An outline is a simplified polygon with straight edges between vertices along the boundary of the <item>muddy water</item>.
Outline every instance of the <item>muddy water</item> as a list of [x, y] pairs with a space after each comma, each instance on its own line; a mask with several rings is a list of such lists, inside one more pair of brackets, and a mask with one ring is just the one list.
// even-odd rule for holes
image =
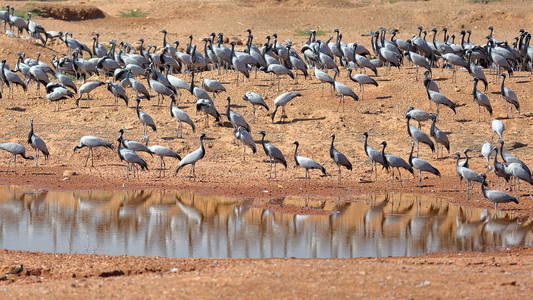
[[445, 200], [406, 194], [359, 195], [351, 199], [332, 199], [292, 196], [281, 199], [256, 200], [198, 195], [187, 192], [161, 191], [95, 191], [51, 192], [0, 185], [0, 248], [18, 250], [64, 253], [94, 253], [99, 254], [179, 257], [359, 257], [414, 256], [434, 252], [459, 251], [491, 251], [517, 245], [533, 246], [532, 225], [519, 223], [504, 212], [450, 205]]

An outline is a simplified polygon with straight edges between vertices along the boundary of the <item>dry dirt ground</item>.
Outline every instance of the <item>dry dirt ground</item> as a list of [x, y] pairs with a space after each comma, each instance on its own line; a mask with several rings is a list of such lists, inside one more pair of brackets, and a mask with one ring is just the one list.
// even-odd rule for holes
[[[344, 195], [382, 190], [428, 193], [449, 197], [451, 202], [482, 207], [492, 206], [482, 196], [477, 185], [472, 199], [468, 200], [455, 174], [454, 161], [450, 156], [436, 160], [426, 147], [422, 146], [420, 155], [442, 171], [442, 178], [427, 177], [423, 188], [417, 187], [414, 179], [404, 174], [402, 186], [381, 172], [377, 182], [372, 182], [369, 163], [364, 155], [362, 132], [369, 131], [371, 145], [376, 148], [383, 139], [389, 143], [388, 151], [406, 158], [410, 148], [403, 114], [408, 106], [431, 110], [421, 81], [415, 81], [413, 68], [406, 66], [399, 70], [380, 69], [379, 87], [367, 87], [362, 102], [347, 101], [345, 113], [335, 111], [339, 99], [315, 81], [298, 78], [298, 84], [283, 78], [279, 92], [269, 76], [261, 73], [236, 87], [233, 73], [206, 72], [200, 76], [225, 81], [228, 91], [214, 101], [219, 111], [225, 112], [225, 97], [231, 95], [235, 109], [251, 121], [251, 109], [241, 98], [245, 91], [253, 90], [262, 93], [270, 104], [279, 93], [291, 90], [299, 91], [304, 95], [286, 107], [290, 122], [272, 124], [265, 110], [259, 110], [257, 120], [251, 124], [253, 133], [266, 129], [268, 139], [284, 152], [289, 162], [289, 169], [280, 171], [276, 180], [268, 180], [268, 169], [261, 147], [255, 155], [247, 154], [244, 161], [241, 148], [232, 144], [232, 129], [227, 125], [204, 127], [203, 116], [194, 114], [193, 96], [183, 93], [180, 104], [199, 126], [195, 135], [186, 128], [184, 139], [176, 138], [175, 123], [168, 114], [168, 102], [159, 108], [155, 102], [143, 102], [143, 109], [155, 119], [159, 129], [150, 135], [150, 143], [169, 146], [183, 155], [197, 148], [197, 133], [204, 132], [208, 135], [206, 158], [197, 165], [197, 181], [187, 178], [187, 168], [175, 177], [157, 178], [158, 160], [146, 157], [151, 169], [139, 178], [124, 178], [124, 168], [113, 151], [95, 150], [95, 168], [83, 167], [86, 149], [73, 154], [71, 149], [82, 135], [96, 135], [114, 142], [119, 128], [125, 128], [127, 138], [141, 139], [142, 131], [131, 100], [128, 108], [121, 102], [117, 107], [104, 87], [91, 94], [95, 100], [81, 102], [90, 108], [76, 108], [72, 100], [62, 105], [60, 112], [54, 112], [55, 106], [36, 94], [33, 84], [27, 95], [16, 89], [14, 99], [8, 99], [6, 89], [0, 105], [5, 114], [2, 120], [2, 141], [25, 143], [29, 117], [35, 120], [36, 133], [46, 141], [52, 154], [47, 164], [38, 168], [28, 161], [18, 165], [16, 170], [8, 164], [9, 155], [1, 153], [0, 182], [56, 189], [89, 189], [172, 188], [233, 195], [260, 196], [267, 189], [270, 195], [310, 193], [321, 195]], [[212, 32], [224, 32], [229, 39], [244, 40], [247, 27], [253, 29], [256, 41], [262, 42], [267, 34], [278, 33], [281, 40], [291, 39], [299, 48], [305, 40], [300, 31], [318, 28], [326, 32], [320, 39], [327, 39], [334, 28], [342, 29], [345, 41], [355, 40], [370, 49], [369, 38], [359, 35], [382, 26], [401, 29], [400, 38], [409, 38], [420, 24], [427, 28], [447, 26], [455, 34], [462, 28], [473, 30], [473, 42], [482, 42], [488, 25], [495, 26], [495, 37], [500, 40], [512, 40], [520, 28], [532, 31], [533, 9], [530, 1], [502, 1], [486, 4], [476, 4], [465, 1], [401, 1], [394, 3], [375, 1], [303, 1], [113, 1], [65, 1], [66, 5], [93, 5], [105, 12], [106, 18], [73, 22], [36, 17], [36, 21], [50, 30], [68, 31], [87, 44], [93, 32], [100, 32], [102, 42], [113, 39], [133, 42], [142, 37], [150, 44], [161, 44], [160, 29], [168, 29], [170, 39], [186, 43], [188, 34], [193, 34], [196, 43]], [[446, 296], [446, 292], [458, 296], [487, 297], [492, 291], [507, 298], [527, 295], [527, 272], [531, 272], [531, 251], [518, 249], [511, 253], [484, 254], [477, 258], [478, 254], [450, 254], [427, 258], [371, 260], [315, 260], [217, 261], [224, 267], [206, 268], [210, 272], [196, 271], [215, 262], [210, 260], [168, 260], [170, 269], [172, 264], [193, 265], [194, 272], [171, 274], [146, 274], [108, 279], [90, 278], [86, 287], [65, 275], [46, 279], [39, 286], [51, 292], [50, 297], [85, 292], [110, 296], [126, 292], [126, 287], [142, 287], [137, 283], [156, 282], [162, 286], [144, 284], [154, 293], [170, 292], [166, 285], [180, 290], [179, 280], [186, 280], [190, 289], [175, 295], [215, 297], [219, 295], [248, 297], [276, 293], [281, 297], [311, 296], [314, 291], [304, 287], [320, 282], [322, 296], [335, 295], [351, 297], [366, 290], [372, 296], [383, 295], [391, 297], [399, 294], [387, 290], [406, 283], [402, 296]], [[483, 142], [491, 139], [490, 118], [480, 116], [471, 95], [472, 82], [465, 70], [458, 70], [456, 83], [452, 80], [450, 70], [435, 70], [434, 75], [443, 93], [460, 105], [456, 116], [443, 108], [437, 126], [450, 134], [452, 153], [467, 148], [479, 150]], [[505, 122], [507, 147], [520, 143], [526, 145], [511, 152], [531, 165], [533, 158], [531, 142], [533, 75], [518, 71], [506, 84], [518, 94], [522, 107], [520, 114], [514, 113]], [[338, 185], [336, 176], [319, 177], [314, 172], [309, 183], [302, 179], [303, 170], [293, 168], [292, 141], [299, 140], [302, 154], [324, 164], [330, 174], [336, 175], [336, 168], [329, 159], [329, 135], [337, 134], [336, 146], [352, 160], [355, 170], [343, 173], [342, 183]], [[58, 42], [46, 50], [29, 41], [1, 36], [0, 57], [6, 57], [13, 66], [17, 50], [24, 50], [30, 57], [39, 51], [48, 62], [52, 53], [66, 54], [65, 46]], [[513, 193], [521, 199], [520, 205], [501, 205], [524, 219], [530, 219], [533, 212], [531, 189], [522, 184], [522, 191]], [[489, 76], [489, 96], [495, 109], [494, 117], [506, 117], [507, 111], [494, 76]], [[1, 259], [7, 263], [37, 259], [53, 259], [52, 255], [5, 252]], [[15, 296], [28, 290], [19, 288], [32, 280], [16, 280], [5, 291]], [[517, 263], [506, 269], [486, 267], [492, 256], [503, 261]], [[141, 18], [120, 18], [119, 13], [129, 9], [138, 9], [149, 14]], [[129, 258], [93, 257], [101, 264], [121, 263]], [[483, 160], [476, 155], [471, 168], [480, 172], [485, 170]], [[493, 174], [488, 174], [490, 186], [504, 189]], [[343, 71], [339, 79], [358, 91]], [[452, 280], [457, 289], [443, 291], [443, 285]], [[487, 295], [478, 293], [483, 286], [493, 288]], [[65, 170], [74, 170], [78, 175], [63, 177]], [[203, 294], [195, 294], [193, 287], [202, 287]], [[467, 270], [471, 270], [465, 278], [465, 265], [474, 263]], [[524, 294], [510, 293], [507, 289], [520, 290]], [[8, 2], [15, 6], [28, 4], [23, 2]], [[36, 297], [44, 290], [32, 289]], [[136, 265], [137, 258], [131, 258], [130, 265]], [[158, 260], [147, 258], [139, 261], [148, 262]], [[424, 280], [431, 282], [416, 288]], [[169, 159], [166, 166], [175, 166]], [[248, 290], [254, 286], [256, 295]]]

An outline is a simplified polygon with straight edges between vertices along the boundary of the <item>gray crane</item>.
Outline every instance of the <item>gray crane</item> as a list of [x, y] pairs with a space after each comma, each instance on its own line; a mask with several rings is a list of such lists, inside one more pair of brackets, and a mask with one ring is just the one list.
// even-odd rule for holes
[[274, 118], [280, 106], [282, 109], [282, 113], [280, 121], [281, 123], [283, 120], [288, 118], [286, 114], [285, 107], [290, 101], [297, 97], [303, 96], [299, 92], [295, 92], [291, 91], [292, 92], [286, 92], [281, 94], [277, 97], [274, 99], [273, 103], [274, 107], [274, 111], [272, 112], [271, 117], [272, 122], [274, 122]]
[[235, 54], [235, 49], [234, 49], [236, 44], [235, 42], [231, 42], [231, 61], [232, 65], [236, 72], [237, 75], [236, 82], [238, 86], [239, 78], [239, 73], [243, 73], [244, 77], [249, 78], [249, 71], [247, 65], [242, 62]]
[[71, 89], [76, 93], [78, 92], [77, 86], [75, 84], [70, 77], [69, 77], [62, 73], [58, 71], [56, 71], [55, 70], [54, 75], [60, 84], [61, 84], [65, 87], [67, 87]]
[[408, 114], [406, 117], [407, 130], [408, 134], [415, 143], [416, 141], [417, 147], [417, 156], [419, 152], [419, 144], [421, 143], [425, 144], [429, 146], [432, 152], [434, 152], [435, 148], [434, 144], [431, 140], [428, 135], [423, 132], [419, 129], [411, 125], [410, 124], [410, 120], [411, 118]]
[[272, 168], [274, 168], [274, 177], [278, 176], [277, 175], [276, 170], [276, 164], [278, 163], [282, 164], [286, 169], [287, 167], [287, 163], [285, 158], [282, 152], [277, 147], [270, 143], [265, 141], [266, 132], [264, 131], [260, 131], [258, 132], [262, 137], [261, 142], [263, 149], [265, 153], [269, 158], [270, 169], [269, 176], [271, 179], [272, 175]]
[[507, 173], [505, 166], [505, 161], [503, 162], [499, 162], [498, 160], [498, 156], [499, 152], [501, 154], [500, 150], [496, 147], [492, 150], [496, 152], [494, 158], [493, 162], [494, 170], [495, 175], [502, 178], [507, 182], [509, 182], [511, 178], [511, 175]]
[[338, 170], [338, 181], [340, 185], [341, 179], [341, 167], [345, 167], [346, 169], [351, 171], [352, 169], [352, 165], [351, 163], [345, 155], [336, 149], [334, 145], [335, 139], [336, 138], [335, 134], [331, 134], [331, 139], [332, 139], [329, 151], [330, 153], [330, 157], [337, 166]]
[[213, 98], [216, 98], [217, 93], [226, 92], [226, 88], [218, 81], [217, 80], [209, 79], [204, 78], [202, 82], [202, 87], [208, 92], [214, 93], [213, 94]]
[[289, 76], [293, 79], [295, 79], [294, 73], [290, 70], [288, 69], [284, 66], [280, 64], [270, 64], [267, 68], [266, 72], [269, 73], [273, 73], [275, 76], [277, 80], [277, 86], [278, 92], [280, 89], [280, 76], [285, 75]]
[[148, 146], [148, 148], [154, 155], [159, 156], [160, 160], [160, 172], [159, 176], [161, 177], [161, 171], [163, 172], [163, 176], [165, 175], [166, 165], [164, 159], [165, 157], [169, 157], [181, 160], [181, 156], [178, 153], [167, 147], [162, 146], [158, 145], [151, 145], [153, 146]]
[[477, 173], [471, 169], [467, 167], [461, 166], [459, 165], [460, 155], [457, 151], [455, 154], [456, 158], [456, 171], [462, 182], [462, 179], [465, 179], [467, 183], [466, 189], [470, 197], [470, 192], [472, 188], [472, 182], [476, 182], [483, 183], [483, 179], [480, 174]]
[[55, 111], [59, 111], [59, 103], [61, 100], [65, 100], [69, 98], [73, 98], [75, 96], [74, 95], [70, 90], [66, 89], [63, 85], [57, 83], [50, 82], [46, 87], [47, 96], [46, 94], [47, 99], [51, 101], [56, 103], [56, 107]]
[[[519, 204], [519, 202], [516, 197], [513, 196], [504, 192], [497, 190], [490, 190], [486, 188], [484, 184], [481, 184], [481, 190], [484, 197], [494, 203], [494, 209], [498, 209], [498, 204], [501, 203], [506, 203], [513, 202], [517, 204]], [[482, 173], [481, 175], [484, 183], [486, 182], [486, 174]]]
[[79, 103], [82, 98], [83, 94], [87, 94], [87, 99], [91, 99], [90, 97], [90, 93], [95, 89], [100, 86], [106, 85], [105, 84], [105, 82], [99, 81], [89, 81], [80, 86], [79, 91], [79, 95], [75, 102], [76, 106], [80, 107], [79, 106]]
[[137, 154], [132, 150], [123, 147], [122, 142], [120, 138], [117, 138], [118, 144], [117, 153], [121, 161], [125, 161], [127, 165], [126, 177], [129, 177], [129, 173], [133, 170], [133, 176], [136, 177], [136, 173], [137, 167], [134, 165], [138, 165], [142, 170], [148, 170], [148, 166], [145, 160], [143, 159]]
[[36, 166], [38, 166], [38, 162], [40, 154], [41, 152], [44, 156], [45, 160], [45, 162], [47, 161], [50, 154], [47, 146], [43, 139], [36, 135], [35, 136], [34, 130], [33, 119], [30, 119], [30, 130], [28, 134], [28, 136], [27, 143], [32, 147], [35, 152], [35, 156]]
[[125, 132], [123, 128], [119, 129], [119, 134], [120, 134], [118, 139], [120, 140], [122, 145], [126, 148], [133, 151], [138, 152], [145, 152], [153, 156], [152, 152], [146, 145], [139, 142], [132, 140], [126, 139], [125, 140], [124, 135]]
[[[398, 156], [391, 154], [385, 154], [385, 158], [387, 162], [387, 163], [391, 169], [392, 178], [394, 178], [394, 169], [398, 169], [399, 178], [398, 178], [401, 184], [401, 170], [402, 168], [406, 170], [411, 173], [414, 178], [414, 173], [413, 169], [409, 163], [402, 158]], [[385, 148], [387, 147], [387, 143], [388, 142], [384, 141], [380, 144], [383, 146], [383, 152], [385, 152]]]
[[468, 70], [469, 69], [469, 65], [466, 60], [462, 57], [456, 54], [452, 53], [446, 53], [442, 55], [443, 59], [450, 65], [452, 66], [452, 76], [455, 83], [456, 79], [456, 71], [455, 66], [463, 67], [467, 69]]
[[480, 92], [477, 88], [477, 86], [479, 79], [475, 78], [473, 80], [474, 84], [473, 85], [473, 89], [472, 93], [474, 101], [478, 104], [478, 113], [481, 113], [481, 107], [484, 107], [488, 112], [491, 117], [493, 112], [493, 111], [489, 98], [484, 93]]
[[158, 130], [155, 123], [152, 117], [148, 114], [140, 110], [140, 108], [141, 98], [137, 97], [136, 100], [137, 105], [136, 106], [136, 111], [138, 118], [140, 122], [143, 126], [143, 130], [144, 136], [147, 136], [147, 127], [150, 127], [154, 132]]
[[305, 179], [310, 179], [309, 172], [309, 170], [316, 169], [321, 171], [323, 175], [323, 176], [327, 176], [326, 169], [321, 165], [315, 161], [309, 158], [301, 156], [298, 155], [299, 146], [299, 142], [295, 141], [293, 144], [295, 145], [294, 156], [294, 158], [296, 166], [301, 167], [305, 169]]
[[377, 87], [380, 85], [374, 79], [369, 76], [365, 74], [358, 74], [352, 75], [352, 69], [348, 69], [348, 75], [350, 79], [354, 82], [358, 83], [360, 88], [361, 94], [361, 100], [363, 99], [364, 93], [364, 85], [373, 85]]
[[322, 71], [315, 66], [314, 69], [314, 76], [322, 83], [326, 83], [331, 84], [332, 88], [333, 90], [334, 88], [334, 84], [335, 80], [325, 72], [323, 71]]
[[26, 160], [32, 160], [36, 159], [32, 156], [27, 156], [26, 154], [26, 150], [24, 146], [17, 143], [9, 142], [5, 143], [0, 143], [0, 150], [3, 150], [9, 152], [13, 157], [14, 166], [16, 167], [16, 156], [19, 155]]
[[481, 148], [481, 155], [485, 158], [486, 162], [486, 168], [490, 170], [491, 169], [490, 162], [490, 157], [494, 149], [494, 148], [491, 143], [487, 141], [487, 142], [484, 143]]
[[9, 70], [6, 65], [6, 59], [2, 60], [0, 68], [2, 73], [0, 77], [2, 78], [3, 83], [9, 87], [10, 94], [10, 98], [13, 98], [13, 86], [16, 85], [20, 86], [23, 90], [25, 93], [27, 90], [27, 86], [25, 82], [13, 71]]
[[92, 136], [84, 136], [80, 138], [79, 145], [74, 146], [72, 150], [75, 152], [79, 149], [81, 149], [86, 147], [88, 148], [88, 152], [84, 166], [86, 167], [90, 156], [91, 160], [91, 167], [94, 167], [94, 157], [93, 148], [102, 147], [107, 148], [113, 150], [113, 148], [112, 144], [104, 139], [98, 137]]
[[136, 97], [140, 97], [139, 94], [141, 94], [145, 99], [149, 100], [152, 98], [151, 97], [147, 89], [143, 83], [133, 78], [129, 78], [127, 79], [129, 83], [129, 84], [136, 94]]
[[409, 163], [413, 168], [418, 170], [419, 172], [419, 177], [418, 181], [419, 185], [420, 186], [422, 182], [422, 172], [427, 172], [440, 177], [441, 175], [439, 170], [434, 167], [428, 162], [427, 161], [413, 156], [414, 147], [414, 143], [411, 143], [411, 149], [409, 157]]
[[198, 99], [196, 103], [196, 111], [202, 111], [205, 115], [205, 126], [207, 127], [209, 123], [208, 122], [208, 116], [210, 115], [214, 117], [217, 123], [220, 123], [220, 114], [217, 110], [212, 100], [208, 99]]
[[171, 99], [169, 108], [171, 117], [175, 118], [178, 123], [178, 129], [177, 127], [178, 137], [182, 138], [182, 123], [185, 123], [189, 125], [194, 133], [196, 128], [195, 124], [194, 123], [186, 112], [182, 110], [177, 106], [175, 104], [176, 100], [175, 99]]
[[337, 112], [342, 104], [342, 110], [344, 113], [344, 97], [351, 97], [354, 101], [358, 101], [360, 99], [359, 98], [352, 89], [348, 87], [342, 83], [336, 80], [337, 74], [339, 73], [335, 73], [334, 80], [334, 88], [336, 92], [336, 93], [340, 95], [340, 99], [339, 103], [337, 107]]
[[416, 81], [418, 81], [419, 66], [424, 68], [429, 72], [431, 73], [431, 66], [429, 61], [423, 56], [417, 53], [410, 51], [409, 50], [409, 55], [411, 62], [415, 65], [416, 69]]
[[[434, 140], [438, 148], [438, 144], [441, 144], [448, 152], [449, 155], [450, 151], [450, 143], [447, 134], [436, 126], [437, 116], [436, 114], [431, 114], [432, 123], [430, 129], [430, 135]], [[439, 152], [437, 147], [436, 155], [437, 153], [437, 157], [438, 159]], [[443, 158], [443, 153], [442, 156]]]
[[191, 165], [192, 169], [191, 167], [192, 177], [194, 178], [196, 177], [195, 172], [195, 164], [200, 160], [204, 158], [205, 154], [204, 140], [207, 136], [203, 133], [199, 135], [199, 140], [200, 144], [199, 148], [192, 152], [186, 155], [177, 165], [175, 173], [176, 174], [184, 167], [187, 165]]
[[[520, 111], [520, 104], [518, 100], [518, 98], [515, 92], [509, 88], [505, 86], [505, 83], [506, 75], [504, 74], [499, 75], [503, 78], [501, 84], [501, 95], [504, 100], [508, 103], [514, 106], [519, 113]], [[508, 118], [509, 114], [507, 114]], [[511, 110], [510, 106], [509, 107]]]
[[503, 136], [505, 129], [505, 125], [502, 120], [498, 119], [493, 119], [491, 122], [491, 127], [492, 131], [498, 135], [499, 139], [502, 139], [503, 141]]
[[408, 107], [408, 108], [405, 114], [405, 117], [409, 116], [412, 119], [418, 122], [418, 127], [420, 130], [421, 126], [421, 122], [423, 122], [431, 119], [431, 114], [425, 111], [418, 109], [413, 108], [415, 107]]
[[432, 80], [430, 71], [425, 71], [424, 74], [424, 79], [423, 83], [424, 87], [430, 90], [435, 92], [439, 92], [439, 88], [437, 84], [434, 80]]
[[269, 112], [269, 108], [262, 96], [258, 93], [249, 91], [244, 94], [242, 98], [243, 100], [248, 102], [252, 105], [253, 119], [255, 122], [256, 114], [256, 106], [260, 106], [265, 108]]
[[383, 145], [383, 150], [380, 154], [380, 152], [376, 150], [368, 144], [368, 132], [364, 132], [363, 134], [364, 138], [364, 149], [367, 156], [371, 161], [372, 165], [372, 169], [371, 172], [375, 174], [375, 180], [377, 180], [377, 170], [376, 163], [378, 163], [383, 166], [384, 169], [389, 170], [389, 167], [388, 162], [385, 157], [384, 152], [385, 145]]
[[115, 102], [115, 105], [117, 105], [117, 102], [118, 98], [123, 99], [127, 107], [128, 103], [129, 100], [127, 95], [125, 91], [121, 86], [114, 83], [110, 81], [106, 81], [107, 89], [111, 94], [113, 94]]
[[236, 112], [231, 109], [231, 97], [227, 97], [227, 101], [226, 114], [229, 121], [236, 130], [239, 127], [244, 127], [249, 133], [250, 131], [250, 126], [243, 116], [240, 114]]
[[428, 99], [436, 104], [437, 108], [436, 112], [439, 114], [439, 109], [440, 105], [443, 105], [449, 107], [456, 115], [456, 104], [441, 93], [433, 91], [426, 87], [426, 91], [427, 93]]
[[243, 126], [239, 126], [234, 129], [234, 134], [235, 138], [241, 142], [243, 146], [243, 160], [245, 160], [246, 151], [246, 147], [249, 147], [252, 151], [255, 154], [257, 150], [254, 139], [253, 138], [249, 132]]

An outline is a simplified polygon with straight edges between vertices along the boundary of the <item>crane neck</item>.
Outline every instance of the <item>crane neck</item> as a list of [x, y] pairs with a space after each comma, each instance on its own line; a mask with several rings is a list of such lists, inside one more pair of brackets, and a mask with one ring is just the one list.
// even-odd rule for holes
[[503, 147], [504, 143], [502, 143], [504, 142], [500, 143], [500, 155], [502, 159], [503, 162], [506, 163], [507, 163], [507, 162], [503, 154]]
[[410, 129], [410, 118], [407, 118], [406, 127], [407, 127], [407, 131], [409, 136], [412, 137], [412, 135]]
[[296, 165], [299, 165], [297, 157], [298, 156], [298, 152], [299, 144], [295, 144], [294, 157], [294, 158]]
[[389, 169], [389, 165], [385, 155], [385, 152], [386, 144], [383, 144], [382, 147], [381, 153], [383, 162], [383, 166], [387, 169]]
[[137, 101], [136, 110], [137, 116], [140, 117], [140, 101]]
[[409, 163], [412, 167], [413, 165], [412, 161], [413, 159], [413, 155], [414, 147], [414, 143], [413, 145], [412, 143], [410, 152], [409, 157]]
[[28, 144], [31, 144], [31, 140], [34, 134], [33, 121], [30, 121], [30, 130], [28, 134]]
[[504, 96], [505, 80], [506, 78], [507, 77], [503, 76], [501, 84], [501, 92], [502, 96]]

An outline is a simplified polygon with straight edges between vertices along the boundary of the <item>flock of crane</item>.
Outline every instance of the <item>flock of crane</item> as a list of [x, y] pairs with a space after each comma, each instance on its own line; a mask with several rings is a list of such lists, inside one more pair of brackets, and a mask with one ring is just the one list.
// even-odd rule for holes
[[[395, 37], [400, 31], [381, 28], [364, 36], [370, 36], [372, 51], [355, 42], [344, 42], [340, 30], [334, 29], [335, 36], [326, 41], [317, 40], [317, 32], [311, 30], [303, 47], [298, 51], [291, 41], [279, 42], [277, 34], [271, 34], [263, 45], [254, 45], [254, 36], [249, 28], [244, 50], [236, 50], [236, 42], [226, 43], [222, 33], [212, 33], [203, 40], [203, 52], [193, 43], [193, 37], [189, 36], [188, 43], [181, 49], [179, 41], [168, 43], [166, 30], [160, 30], [163, 37], [162, 47], [146, 45], [141, 38], [136, 46], [126, 42], [110, 41], [107, 49], [99, 40], [99, 34], [93, 35], [91, 48], [67, 32], [47, 31], [28, 16], [28, 21], [14, 15], [14, 8], [7, 6], [0, 14], [7, 35], [14, 37], [13, 29], [20, 37], [25, 30], [30, 37], [46, 46], [50, 40], [59, 39], [70, 55], [61, 57], [53, 55], [50, 65], [40, 59], [40, 54], [35, 58], [29, 58], [21, 51], [12, 69], [5, 59], [1, 62], [0, 79], [2, 90], [7, 87], [12, 98], [14, 87], [21, 87], [26, 94], [30, 83], [34, 82], [37, 90], [42, 86], [46, 91], [46, 98], [56, 104], [57, 111], [61, 102], [75, 98], [75, 106], [81, 106], [81, 100], [90, 104], [90, 93], [99, 87], [106, 87], [116, 103], [120, 100], [129, 103], [128, 89], [135, 95], [137, 117], [143, 127], [144, 137], [141, 142], [124, 138], [125, 131], [120, 129], [116, 150], [120, 159], [127, 164], [127, 175], [148, 169], [148, 164], [138, 153], [143, 152], [160, 157], [160, 171], [167, 169], [163, 158], [170, 157], [180, 160], [175, 169], [176, 175], [184, 166], [191, 165], [191, 175], [195, 178], [195, 164], [205, 157], [205, 133], [199, 134], [199, 148], [183, 157], [168, 147], [156, 145], [148, 146], [148, 132], [157, 130], [156, 122], [149, 114], [141, 110], [141, 102], [157, 95], [158, 103], [168, 97], [170, 115], [178, 122], [178, 136], [183, 136], [182, 123], [188, 124], [194, 133], [196, 125], [185, 111], [177, 106], [182, 92], [188, 92], [196, 98], [196, 111], [205, 114], [205, 127], [209, 127], [209, 118], [214, 118], [220, 125], [222, 117], [215, 104], [216, 95], [228, 91], [221, 81], [204, 78], [200, 87], [195, 84], [195, 74], [212, 70], [235, 74], [235, 85], [245, 78], [251, 80], [251, 72], [271, 73], [273, 84], [280, 91], [280, 78], [285, 75], [297, 82], [298, 73], [310, 78], [309, 69], [320, 83], [328, 85], [339, 98], [338, 109], [344, 110], [345, 98], [361, 101], [365, 85], [380, 85], [373, 77], [363, 73], [353, 74], [354, 70], [369, 70], [377, 77], [379, 69], [389, 72], [391, 67], [401, 68], [409, 63], [416, 68], [416, 81], [420, 68], [425, 69], [423, 84], [428, 100], [437, 106], [434, 114], [410, 106], [405, 114], [407, 132], [412, 142], [408, 160], [385, 152], [387, 144], [384, 140], [379, 151], [370, 146], [368, 133], [364, 133], [364, 151], [372, 163], [372, 169], [377, 179], [378, 164], [395, 178], [395, 169], [401, 183], [401, 168], [413, 174], [418, 170], [418, 182], [422, 185], [423, 171], [440, 177], [441, 172], [428, 161], [419, 157], [420, 144], [427, 145], [438, 157], [439, 147], [450, 152], [450, 143], [446, 132], [437, 127], [440, 106], [448, 107], [455, 115], [459, 106], [439, 91], [438, 82], [432, 79], [432, 70], [436, 68], [449, 68], [455, 81], [457, 69], [465, 69], [471, 76], [473, 84], [472, 97], [476, 104], [492, 117], [493, 109], [489, 97], [478, 88], [478, 82], [482, 81], [486, 92], [489, 82], [484, 72], [488, 69], [500, 83], [501, 97], [509, 106], [508, 117], [514, 108], [520, 114], [520, 97], [504, 81], [516, 71], [533, 71], [533, 48], [530, 44], [531, 34], [521, 28], [513, 43], [495, 40], [491, 26], [485, 44], [470, 43], [471, 30], [461, 30], [461, 43], [455, 43], [455, 35], [448, 35], [448, 30], [443, 27], [443, 41], [437, 41], [438, 29], [432, 28], [432, 41], [426, 39], [427, 33], [421, 25], [411, 39], [403, 40]], [[531, 172], [525, 163], [503, 149], [505, 124], [499, 119], [492, 119], [492, 128], [499, 138], [497, 147], [485, 142], [481, 152], [487, 162], [487, 168], [510, 183], [511, 190], [519, 189], [519, 180], [533, 185]], [[465, 149], [465, 160], [456, 152], [456, 170], [459, 178], [466, 181], [469, 194], [473, 182], [480, 182], [483, 196], [495, 203], [518, 202], [516, 197], [501, 191], [487, 189], [486, 174], [476, 172], [469, 168], [469, 149]], [[232, 126], [235, 139], [255, 153], [257, 149], [249, 123], [240, 113], [232, 109], [231, 98], [227, 97], [226, 116]], [[34, 133], [32, 120], [27, 142], [35, 151], [35, 156], [28, 156], [23, 145], [15, 143], [0, 143], [0, 149], [11, 152], [15, 165], [17, 155], [37, 162], [41, 154], [47, 159], [50, 154], [45, 142]], [[285, 157], [279, 148], [265, 140], [266, 131], [258, 131], [262, 138], [260, 143], [269, 161], [271, 178], [278, 164], [288, 167]], [[82, 136], [73, 151], [88, 147], [85, 167], [90, 159], [94, 167], [94, 148], [101, 147], [115, 149], [113, 144], [100, 137]], [[272, 122], [281, 107], [280, 123], [287, 119], [286, 105], [303, 94], [287, 90], [273, 100], [273, 109], [270, 115]], [[294, 163], [305, 170], [305, 178], [309, 178], [309, 170], [317, 169], [327, 176], [326, 168], [312, 159], [299, 155], [300, 143], [294, 141]], [[331, 136], [330, 156], [338, 171], [338, 180], [341, 181], [341, 168], [353, 169], [348, 157], [334, 147], [335, 134]], [[248, 91], [241, 98], [252, 105], [254, 120], [256, 107], [270, 111], [270, 106], [258, 91]], [[360, 86], [360, 96], [337, 78], [344, 68], [349, 78]], [[421, 122], [432, 121], [428, 136], [421, 128]], [[190, 74], [190, 82], [180, 78], [178, 74]], [[106, 81], [86, 79], [104, 76]], [[418, 121], [418, 126], [411, 125], [411, 120]], [[84, 81], [79, 87], [76, 80]]]

